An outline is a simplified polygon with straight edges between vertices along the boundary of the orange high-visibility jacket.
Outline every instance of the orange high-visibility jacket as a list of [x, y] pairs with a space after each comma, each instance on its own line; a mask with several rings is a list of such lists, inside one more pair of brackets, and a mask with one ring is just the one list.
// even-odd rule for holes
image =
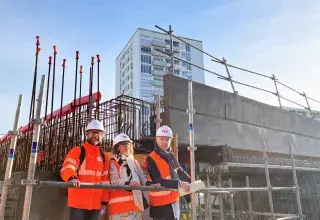
[[[177, 191], [150, 191], [149, 194], [149, 204], [152, 206], [160, 206], [170, 204], [179, 201], [179, 192]], [[165, 179], [171, 179], [170, 169], [168, 163], [163, 159], [154, 151], [149, 154], [149, 155], [154, 161], [159, 171], [162, 178]], [[148, 175], [149, 180], [151, 180], [150, 175]]]
[[[134, 203], [133, 194], [131, 191], [119, 190], [112, 189], [110, 193], [110, 199], [108, 207], [109, 216], [116, 214], [118, 214], [130, 212], [141, 212], [141, 211]], [[114, 164], [117, 168], [119, 174], [120, 176], [120, 165], [114, 160], [110, 160], [110, 164]]]
[[[103, 165], [103, 160], [100, 153], [99, 146], [94, 146], [85, 141], [84, 146], [86, 154], [85, 158], [80, 168], [79, 165], [81, 160], [79, 159], [81, 150], [80, 147], [75, 147], [70, 150], [67, 154], [60, 172], [62, 179], [66, 182], [73, 178], [78, 178], [81, 182], [98, 183], [109, 184], [109, 177], [108, 173], [110, 160], [107, 154], [108, 153], [104, 153], [105, 157], [105, 162]], [[106, 189], [73, 188], [68, 188], [68, 206], [74, 208], [90, 210], [96, 210], [100, 209], [103, 202], [108, 202], [110, 190]]]

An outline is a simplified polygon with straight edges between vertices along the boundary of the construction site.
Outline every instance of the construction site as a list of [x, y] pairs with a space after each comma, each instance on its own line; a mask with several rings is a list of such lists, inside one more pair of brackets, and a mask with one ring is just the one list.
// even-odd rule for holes
[[[168, 30], [156, 25], [157, 29], [170, 37], [170, 53], [155, 49], [171, 60], [171, 65], [167, 67], [167, 74], [163, 76], [164, 99], [158, 98], [156, 102], [147, 102], [124, 94], [109, 100], [102, 100], [101, 87], [106, 82], [100, 82], [100, 66], [102, 62], [99, 55], [91, 57], [90, 82], [85, 82], [82, 78], [83, 66], [79, 66], [79, 51], [75, 52], [75, 79], [73, 100], [64, 100], [65, 87], [64, 82], [65, 60], [56, 60], [57, 49], [54, 45], [48, 64], [48, 73], [38, 81], [37, 62], [46, 62], [40, 51], [40, 37], [36, 38], [34, 79], [29, 109], [21, 106], [23, 95], [19, 96], [13, 129], [2, 137], [0, 143], [0, 175], [2, 182], [2, 191], [0, 215], [3, 219], [12, 220], [24, 219], [41, 220], [50, 220], [67, 219], [68, 214], [66, 190], [58, 184], [61, 167], [66, 154], [72, 147], [81, 145], [85, 137], [85, 126], [94, 118], [102, 121], [106, 129], [105, 138], [101, 146], [105, 152], [111, 152], [113, 137], [124, 131], [134, 142], [135, 156], [142, 165], [145, 158], [153, 149], [156, 130], [160, 125], [168, 125], [174, 131], [173, 149], [180, 163], [190, 175], [193, 181], [201, 180], [205, 183], [206, 188], [191, 195], [191, 203], [181, 202], [182, 210], [181, 219], [226, 220], [244, 220], [291, 219], [318, 220], [320, 215], [320, 121], [284, 110], [282, 106], [282, 100], [289, 101], [309, 111], [313, 116], [312, 102], [320, 102], [294, 89], [280, 81], [273, 75], [266, 75], [228, 64], [225, 58], [220, 59], [188, 43], [174, 34], [170, 26]], [[204, 70], [229, 83], [233, 92], [228, 92], [173, 75], [174, 59], [185, 62], [196, 68], [202, 68], [173, 54], [173, 39], [184, 42], [194, 50], [198, 50], [224, 68], [225, 72], [217, 73], [208, 69]], [[271, 80], [275, 87], [268, 90], [233, 80], [231, 75], [233, 68]], [[241, 96], [241, 92], [236, 90], [238, 85], [245, 86], [274, 95], [279, 105], [273, 106]], [[288, 89], [296, 92], [305, 99], [305, 103], [298, 103], [279, 94], [281, 89]], [[20, 111], [29, 111], [29, 124], [19, 124]], [[62, 62], [63, 69], [62, 80], [55, 77], [55, 65]], [[55, 91], [55, 84], [60, 80], [62, 91]], [[53, 109], [53, 102], [59, 99], [60, 109]], [[82, 84], [89, 84], [89, 91], [83, 91]], [[146, 209], [145, 219], [149, 219]]]

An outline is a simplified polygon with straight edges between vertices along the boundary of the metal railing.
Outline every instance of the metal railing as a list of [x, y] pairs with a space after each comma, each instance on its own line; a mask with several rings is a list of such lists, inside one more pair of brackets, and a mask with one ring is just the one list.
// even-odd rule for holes
[[[154, 49], [161, 53], [171, 58], [171, 59], [175, 59], [195, 67], [204, 70], [204, 71], [214, 75], [219, 79], [224, 80], [229, 82], [232, 89], [233, 93], [238, 94], [238, 92], [235, 87], [235, 83], [236, 84], [248, 87], [271, 94], [276, 96], [279, 104], [279, 108], [283, 109], [282, 99], [300, 107], [308, 110], [312, 118], [314, 118], [314, 112], [311, 108], [310, 101], [320, 104], [320, 101], [310, 97], [311, 96], [307, 96], [305, 92], [301, 92], [297, 90], [278, 80], [274, 74], [270, 75], [260, 73], [243, 68], [227, 63], [227, 61], [224, 57], [221, 59], [216, 57], [193, 45], [179, 37], [173, 34], [173, 30], [170, 24], [169, 31], [162, 28], [157, 25], [154, 26], [168, 35], [170, 39], [174, 38], [181, 42], [206, 55], [210, 57], [212, 62], [214, 62], [224, 66], [227, 76], [210, 70], [200, 66], [174, 55], [172, 51], [168, 53], [157, 49]], [[233, 79], [230, 69], [234, 69], [272, 80], [275, 87], [273, 91], [266, 89], [262, 88], [239, 81]], [[305, 101], [305, 104], [302, 104], [290, 99], [283, 96], [279, 91], [279, 85], [303, 97]], [[174, 66], [172, 65], [168, 67], [169, 73], [173, 73]]]
[[[265, 171], [266, 187], [249, 187], [249, 176], [246, 177], [246, 187], [221, 187], [221, 169], [218, 172], [218, 187], [211, 187], [207, 186], [205, 190], [208, 194], [213, 193], [219, 193], [219, 220], [225, 220], [224, 213], [223, 202], [221, 198], [221, 194], [225, 194], [230, 196], [230, 207], [231, 219], [235, 219], [235, 213], [233, 201], [233, 194], [237, 192], [247, 192], [247, 197], [248, 211], [244, 213], [247, 214], [250, 220], [254, 219], [254, 216], [270, 216], [272, 220], [279, 219], [304, 219], [304, 214], [303, 216], [300, 196], [299, 187], [296, 172], [295, 160], [290, 141], [288, 143], [290, 159], [292, 164], [291, 169], [292, 169], [294, 186], [290, 187], [275, 187], [271, 186], [270, 180], [268, 160], [267, 153], [267, 146], [265, 140], [265, 136], [262, 132], [261, 136], [262, 144], [262, 150], [265, 163], [264, 164]], [[275, 213], [274, 208], [272, 194], [273, 191], [291, 191], [295, 193], [297, 210], [299, 212], [296, 214], [287, 214]], [[263, 212], [257, 212], [253, 210], [250, 192], [267, 192], [268, 196], [269, 206], [269, 213]], [[212, 209], [211, 205], [210, 196], [205, 201], [205, 216], [210, 220], [212, 219]], [[232, 181], [233, 180], [229, 179], [229, 185], [232, 186]]]

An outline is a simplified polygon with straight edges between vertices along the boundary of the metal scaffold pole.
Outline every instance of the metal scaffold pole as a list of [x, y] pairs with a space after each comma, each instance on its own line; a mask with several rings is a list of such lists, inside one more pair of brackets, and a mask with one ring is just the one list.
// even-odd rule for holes
[[[194, 112], [195, 114], [195, 109], [193, 109], [193, 94], [192, 81], [189, 81], [188, 84], [188, 108], [187, 112], [189, 115], [189, 140], [190, 144], [189, 148], [190, 154], [190, 162], [191, 178], [191, 182], [194, 182], [195, 180], [195, 154], [194, 152], [196, 149], [194, 145], [194, 136], [193, 117]], [[191, 205], [192, 215], [192, 219], [196, 219], [196, 208], [195, 193], [191, 193]]]
[[[253, 211], [251, 197], [250, 191], [247, 191], [247, 196], [248, 210], [249, 210], [248, 212], [249, 220], [253, 220], [254, 219], [253, 215]], [[246, 187], [248, 188], [250, 187], [249, 176], [246, 176]]]
[[279, 104], [279, 106], [282, 110], [282, 106], [280, 96], [278, 89], [277, 83], [277, 79], [273, 73], [271, 80], [272, 79], [274, 82], [276, 92], [275, 95], [277, 96]]
[[[36, 167], [38, 148], [38, 144], [40, 135], [41, 121], [40, 117], [41, 113], [43, 94], [45, 79], [45, 75], [42, 75], [41, 80], [40, 88], [37, 103], [37, 107], [36, 112], [35, 119], [33, 119], [31, 123], [34, 125], [33, 130], [32, 146], [31, 149], [29, 165], [28, 171], [28, 175], [27, 179], [31, 182], [34, 181], [34, 178]], [[23, 211], [22, 220], [29, 220], [29, 216], [31, 207], [32, 194], [33, 190], [33, 186], [31, 185], [27, 185], [26, 187], [24, 204], [23, 209]]]
[[12, 136], [11, 140], [9, 153], [7, 162], [5, 175], [4, 179], [4, 183], [1, 196], [0, 211], [0, 219], [2, 220], [4, 219], [6, 203], [9, 186], [8, 184], [10, 180], [12, 172], [12, 168], [13, 164], [15, 151], [17, 139], [18, 137], [18, 127], [22, 102], [23, 96], [21, 93], [19, 96], [18, 103], [15, 116], [13, 128], [12, 132], [10, 132]]
[[172, 35], [173, 31], [171, 25], [169, 25], [169, 30], [168, 34], [170, 38], [170, 72], [169, 72], [172, 76], [174, 73], [174, 58], [173, 54], [174, 56], [173, 47], [173, 39]]
[[298, 212], [299, 215], [301, 220], [303, 220], [303, 216], [301, 204], [299, 188], [297, 177], [296, 170], [295, 162], [293, 153], [292, 148], [290, 143], [289, 142], [289, 147], [290, 157], [292, 165], [293, 178], [295, 189], [296, 200], [297, 204]]
[[157, 97], [156, 104], [156, 117], [155, 121], [156, 125], [156, 129], [157, 131], [160, 127], [162, 121], [160, 115], [161, 117], [161, 110], [160, 112], [161, 106], [161, 100], [160, 96], [161, 97], [159, 93], [156, 97]]
[[235, 89], [232, 78], [229, 71], [228, 66], [226, 62], [226, 60], [223, 56], [223, 63], [225, 67], [226, 71], [228, 75], [228, 80], [229, 80], [234, 94], [238, 94], [238, 93]]
[[266, 181], [268, 190], [267, 192], [268, 196], [269, 206], [271, 215], [271, 219], [274, 220], [275, 220], [274, 208], [273, 204], [272, 191], [272, 187], [270, 182], [270, 178], [268, 164], [267, 152], [266, 139], [265, 135], [263, 135], [261, 136], [263, 148], [263, 156], [264, 160], [265, 168]]

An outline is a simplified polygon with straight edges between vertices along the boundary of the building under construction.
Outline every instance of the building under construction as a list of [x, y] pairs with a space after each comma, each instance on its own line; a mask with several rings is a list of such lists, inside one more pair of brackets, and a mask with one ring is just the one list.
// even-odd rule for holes
[[[112, 141], [114, 136], [121, 132], [127, 133], [135, 143], [135, 154], [145, 155], [152, 151], [156, 127], [159, 123], [169, 125], [175, 133], [175, 144], [178, 148], [179, 161], [191, 174], [195, 171], [195, 179], [200, 179], [206, 183], [207, 189], [196, 194], [197, 206], [196, 211], [197, 219], [255, 219], [259, 220], [272, 219], [303, 219], [314, 220], [319, 218], [320, 192], [320, 150], [320, 122], [282, 109], [281, 100], [289, 100], [279, 94], [278, 86], [290, 87], [277, 80], [275, 76], [260, 75], [274, 81], [276, 91], [271, 93], [279, 100], [279, 107], [271, 106], [240, 96], [235, 88], [235, 84], [247, 85], [242, 82], [231, 80], [231, 68], [248, 71], [254, 74], [258, 73], [227, 64], [225, 59], [219, 59], [203, 51], [215, 61], [225, 67], [227, 76], [209, 70], [205, 70], [229, 82], [233, 92], [228, 92], [183, 79], [172, 74], [174, 66], [168, 67], [168, 74], [164, 76], [164, 100], [160, 103], [151, 103], [123, 95], [107, 101], [102, 101], [99, 86], [99, 73], [100, 57], [92, 57], [90, 71], [89, 92], [82, 92], [82, 66], [78, 68], [79, 52], [76, 52], [76, 61], [74, 98], [69, 104], [63, 104], [64, 77], [62, 79], [61, 108], [53, 110], [56, 54], [54, 46], [53, 59], [49, 56], [49, 65], [45, 88], [43, 91], [45, 115], [40, 117], [39, 144], [34, 148], [33, 141], [35, 121], [37, 117], [36, 105], [37, 85], [37, 66], [40, 42], [37, 37], [36, 63], [30, 108], [29, 124], [17, 128], [2, 137], [0, 145], [0, 159], [1, 179], [5, 178], [7, 162], [14, 157], [8, 196], [6, 201], [5, 220], [21, 219], [25, 192], [25, 187], [20, 184], [22, 179], [26, 179], [31, 156], [36, 151], [36, 180], [58, 180], [59, 171], [65, 155], [72, 147], [80, 144], [85, 140], [84, 132], [86, 124], [93, 118], [103, 121], [107, 133], [102, 145], [104, 151], [110, 151]], [[32, 197], [30, 219], [64, 219], [67, 211], [64, 190], [57, 188], [35, 188]], [[191, 139], [196, 147], [195, 152], [195, 169], [193, 172], [188, 146], [192, 146]], [[305, 97], [307, 105], [301, 105], [312, 113], [309, 101], [318, 101], [309, 97], [304, 93], [300, 93]], [[181, 40], [171, 32], [158, 27], [172, 39]], [[164, 51], [158, 51], [173, 59], [182, 59]], [[12, 149], [12, 141], [16, 137], [16, 147]], [[93, 83], [97, 83], [97, 91], [93, 91]], [[97, 82], [93, 81], [93, 75], [97, 75]], [[248, 85], [254, 89], [260, 88]], [[161, 121], [154, 120], [160, 117]], [[195, 50], [199, 49], [190, 45]], [[259, 89], [268, 92], [269, 90]]]

